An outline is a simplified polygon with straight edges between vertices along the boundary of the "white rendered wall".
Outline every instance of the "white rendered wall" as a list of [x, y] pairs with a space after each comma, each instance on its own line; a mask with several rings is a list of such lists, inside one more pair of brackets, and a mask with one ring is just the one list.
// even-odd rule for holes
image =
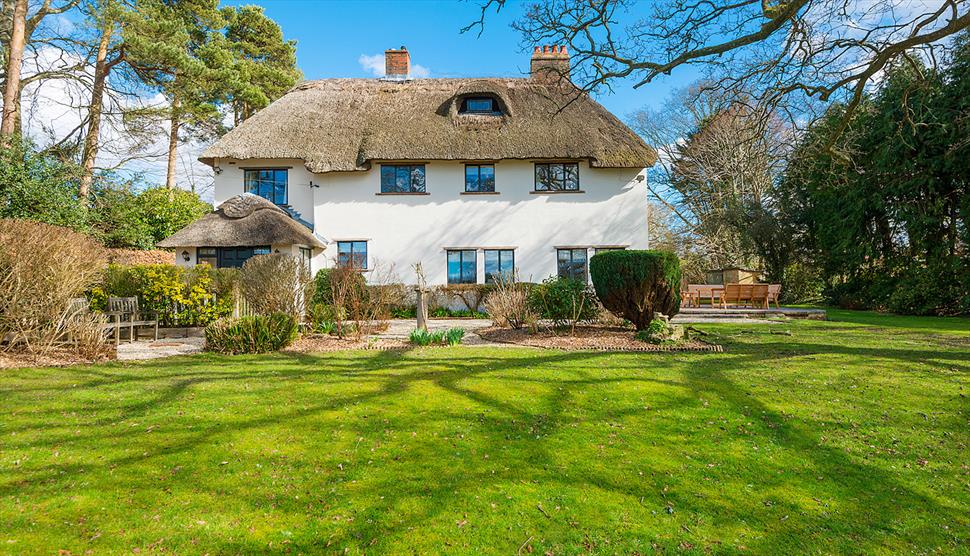
[[215, 205], [244, 191], [242, 168], [288, 167], [289, 203], [308, 221], [315, 224], [315, 232], [330, 242], [327, 249], [313, 257], [313, 271], [334, 264], [337, 240], [368, 240], [368, 268], [394, 266], [401, 282], [414, 282], [413, 264], [421, 262], [430, 285], [447, 283], [446, 248], [478, 248], [478, 282], [484, 283], [484, 248], [514, 248], [516, 271], [520, 280], [537, 281], [556, 274], [556, 247], [586, 247], [590, 248], [605, 247], [648, 248], [646, 182], [636, 180], [642, 170], [590, 168], [586, 162], [579, 163], [581, 193], [534, 194], [534, 162], [508, 160], [495, 163], [496, 195], [465, 195], [464, 190], [464, 162], [444, 161], [426, 163], [426, 195], [380, 195], [380, 165], [376, 161], [370, 171], [320, 174], [310, 174], [299, 160], [259, 160], [233, 161], [219, 160], [220, 173], [215, 176]]

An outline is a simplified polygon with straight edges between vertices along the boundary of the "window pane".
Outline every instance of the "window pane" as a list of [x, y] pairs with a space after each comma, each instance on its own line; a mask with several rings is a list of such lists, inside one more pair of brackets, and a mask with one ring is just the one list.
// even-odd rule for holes
[[495, 283], [499, 275], [503, 275], [505, 280], [510, 280], [514, 278], [514, 250], [485, 250], [485, 283], [490, 284]]
[[410, 191], [415, 192], [425, 192], [425, 168], [422, 164], [421, 166], [415, 166], [411, 167], [411, 186]]
[[467, 110], [471, 112], [490, 112], [493, 110], [492, 105], [492, 99], [482, 98], [472, 98], [467, 100]]
[[458, 251], [448, 251], [447, 256], [447, 261], [448, 283], [461, 283], [461, 253]]
[[244, 170], [244, 186], [245, 192], [249, 193], [258, 194], [258, 173], [250, 170]]
[[462, 283], [477, 283], [476, 251], [471, 250], [461, 251], [462, 263], [461, 261], [461, 267]]
[[479, 166], [475, 165], [466, 165], [465, 170], [465, 192], [475, 192], [479, 191]]
[[395, 181], [396, 179], [396, 168], [393, 166], [382, 165], [381, 168], [381, 192], [394, 192], [396, 187]]
[[535, 189], [538, 191], [550, 190], [550, 181], [549, 164], [535, 164]]
[[564, 187], [564, 164], [550, 164], [550, 183], [551, 189], [558, 190], [562, 190]]
[[481, 165], [479, 172], [479, 190], [484, 191], [493, 192], [495, 189], [495, 180], [494, 165]]
[[564, 164], [564, 182], [563, 187], [567, 190], [579, 190], [578, 164]]
[[395, 191], [400, 192], [406, 192], [410, 191], [411, 184], [410, 171], [410, 167], [406, 166], [397, 166], [396, 168]]
[[495, 277], [500, 271], [499, 250], [485, 250], [484, 255], [484, 259], [485, 283], [488, 284], [494, 283]]

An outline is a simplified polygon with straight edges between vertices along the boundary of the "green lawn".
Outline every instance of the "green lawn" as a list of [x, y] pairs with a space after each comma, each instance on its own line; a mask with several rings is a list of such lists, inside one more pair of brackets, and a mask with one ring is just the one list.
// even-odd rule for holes
[[912, 319], [833, 311], [833, 322], [700, 326], [720, 336], [726, 354], [612, 354], [500, 349], [432, 348], [400, 353], [357, 352], [315, 356], [191, 357], [144, 364], [0, 371], [0, 552], [15, 554], [196, 553], [492, 553], [743, 553], [968, 553], [970, 530], [970, 320]]

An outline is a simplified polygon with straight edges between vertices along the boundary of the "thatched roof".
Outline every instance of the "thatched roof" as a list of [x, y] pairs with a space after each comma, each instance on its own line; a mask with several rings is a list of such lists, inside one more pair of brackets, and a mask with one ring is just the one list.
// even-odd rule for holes
[[269, 201], [253, 194], [245, 193], [228, 199], [215, 210], [183, 228], [171, 236], [156, 244], [164, 248], [199, 246], [223, 247], [283, 244], [298, 244], [321, 248], [325, 246], [311, 231], [291, 218], [286, 212]]
[[[593, 167], [651, 167], [657, 154], [632, 131], [598, 103], [574, 89], [530, 79], [492, 78], [486, 79], [418, 79], [401, 82], [389, 82], [377, 79], [329, 79], [302, 83], [231, 131], [202, 153], [200, 160], [211, 165], [216, 158], [280, 158], [303, 159], [308, 170], [317, 173], [368, 169], [372, 160], [431, 160], [588, 159]], [[497, 100], [504, 111], [502, 116], [458, 114], [462, 99], [471, 96], [489, 96]]]

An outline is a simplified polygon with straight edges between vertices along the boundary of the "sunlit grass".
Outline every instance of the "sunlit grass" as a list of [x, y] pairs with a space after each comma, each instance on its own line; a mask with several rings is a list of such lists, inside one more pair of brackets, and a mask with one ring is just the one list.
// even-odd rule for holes
[[968, 470], [970, 346], [965, 320], [925, 320], [836, 311], [833, 322], [701, 326], [726, 346], [723, 354], [609, 354], [500, 349], [430, 348], [398, 353], [354, 352], [315, 356], [196, 357], [141, 364], [0, 372], [0, 552], [15, 554], [157, 552], [191, 554], [363, 552], [372, 553], [578, 553], [684, 552], [749, 553], [910, 553], [966, 551], [970, 521], [970, 475]]

